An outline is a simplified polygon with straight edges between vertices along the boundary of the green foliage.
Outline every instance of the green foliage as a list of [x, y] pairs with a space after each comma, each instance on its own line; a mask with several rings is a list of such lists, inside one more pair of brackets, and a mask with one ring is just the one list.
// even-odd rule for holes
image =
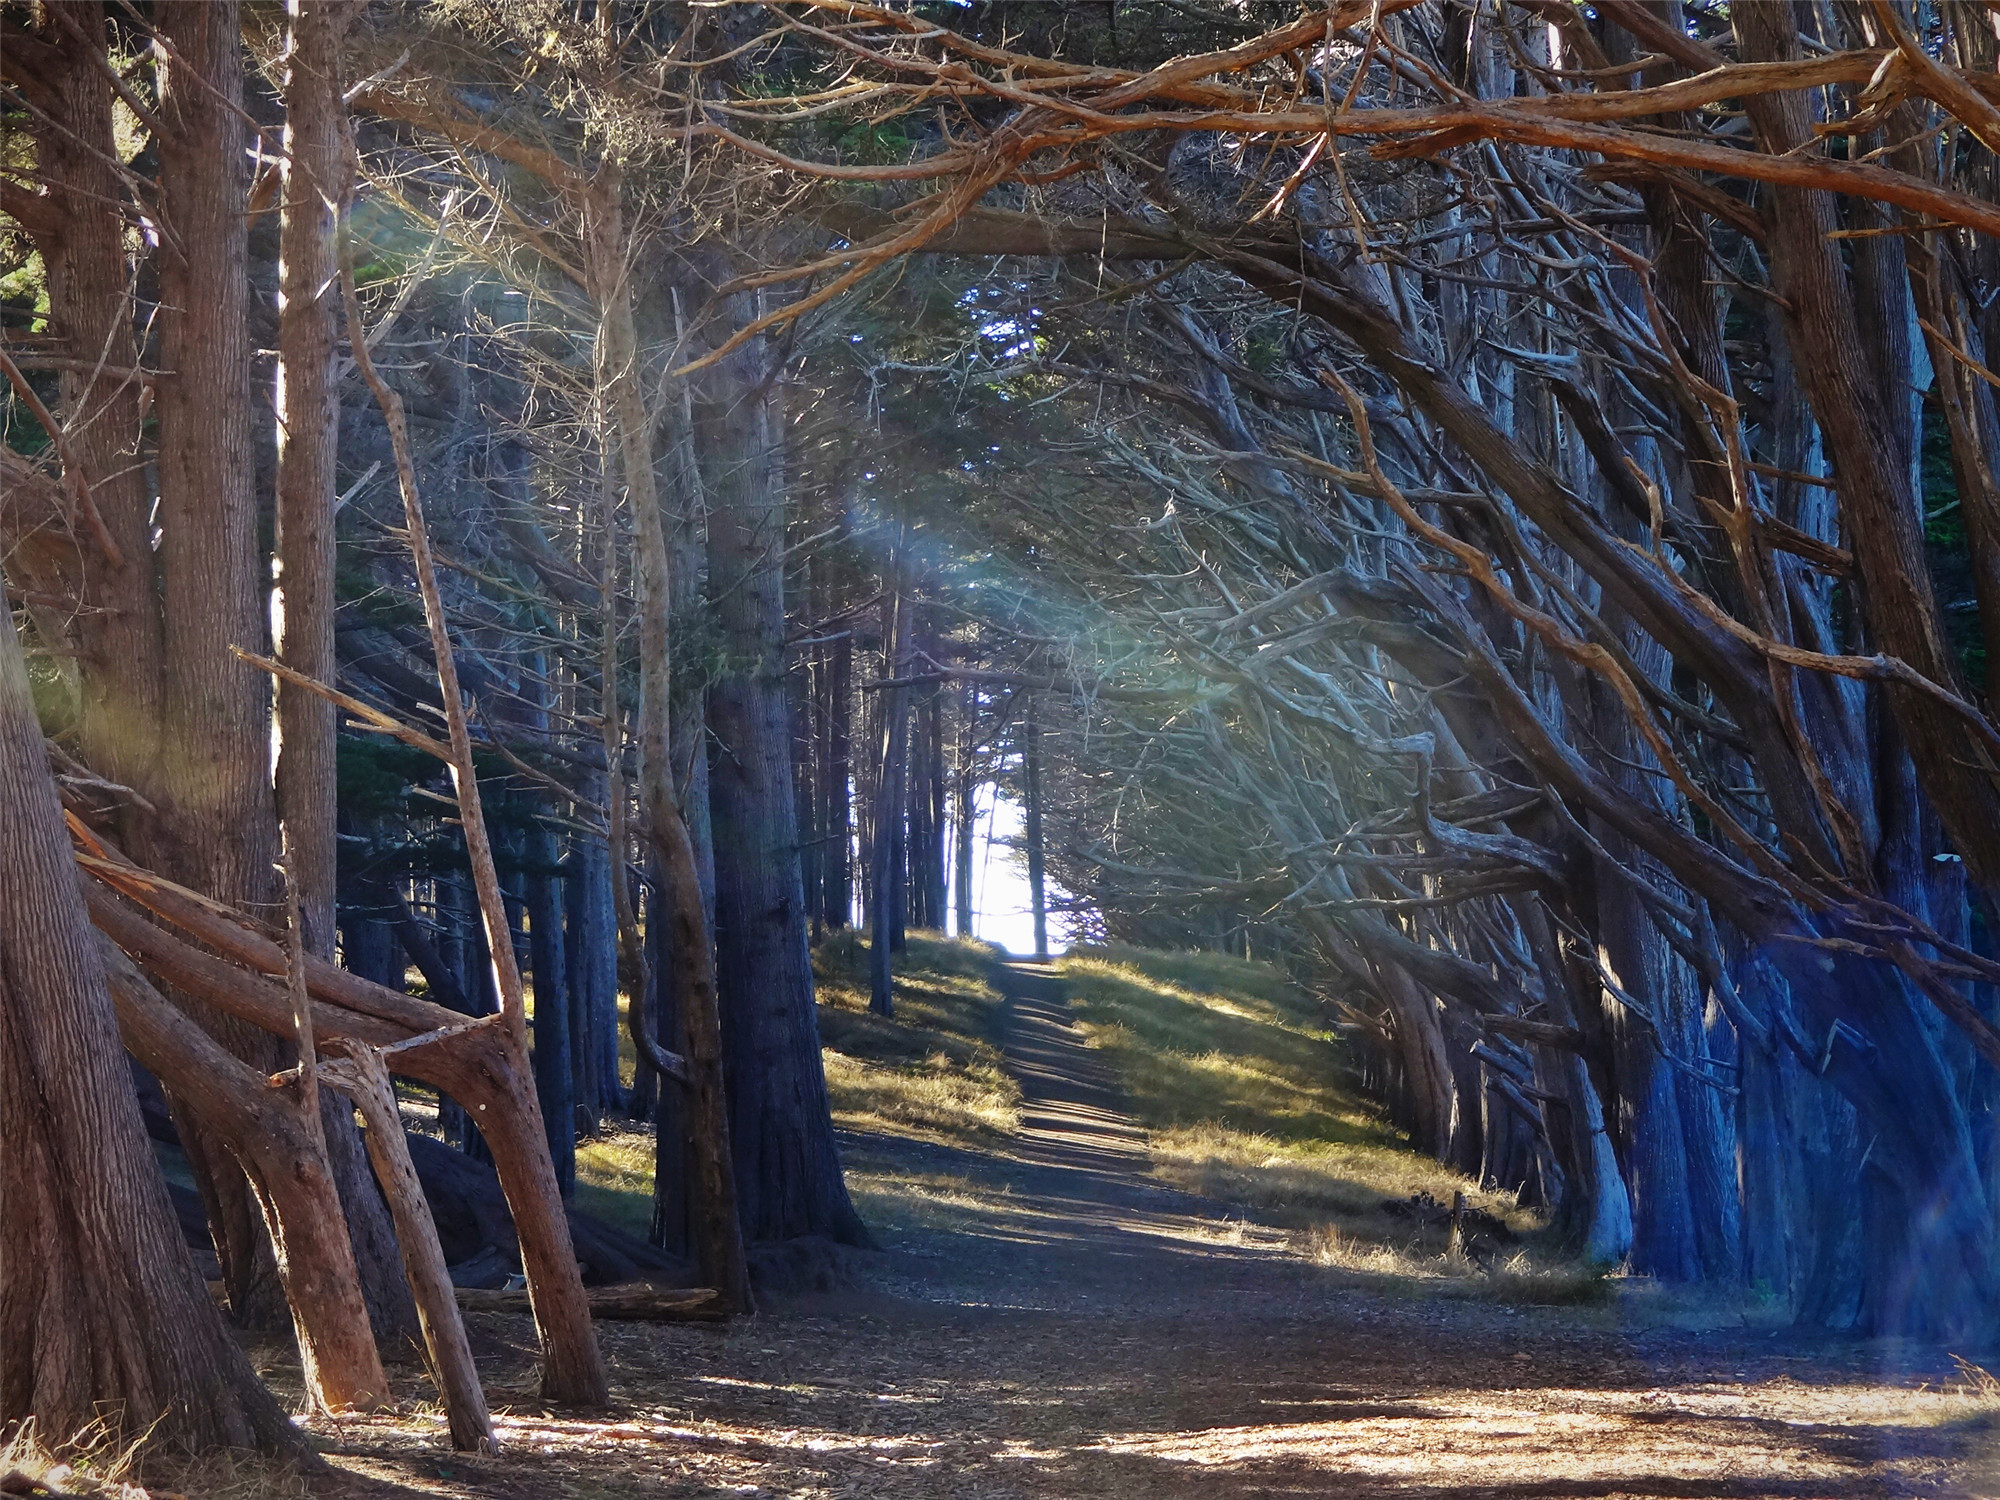
[[832, 131], [832, 142], [842, 160], [855, 164], [872, 165], [901, 163], [910, 159], [917, 143], [903, 120], [882, 123], [857, 121]]
[[[46, 331], [46, 322], [50, 309], [46, 272], [39, 250], [29, 249], [17, 259], [11, 253], [5, 257], [5, 269], [0, 271], [0, 302], [17, 312], [29, 315], [24, 332], [39, 333]], [[10, 251], [27, 244], [25, 237], [9, 235], [7, 247]]]
[[440, 764], [428, 754], [386, 736], [341, 735], [336, 743], [336, 780], [339, 805], [343, 813], [364, 824], [408, 812], [410, 788], [436, 776]]
[[26, 662], [32, 699], [39, 724], [46, 735], [59, 736], [73, 728], [76, 704], [72, 681], [60, 662], [45, 655], [30, 654]]

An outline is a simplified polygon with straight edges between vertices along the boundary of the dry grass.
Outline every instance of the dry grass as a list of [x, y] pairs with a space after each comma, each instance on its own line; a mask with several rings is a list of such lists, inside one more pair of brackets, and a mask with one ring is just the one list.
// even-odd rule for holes
[[990, 1227], [997, 1215], [1004, 1215], [1003, 1191], [963, 1174], [882, 1167], [850, 1167], [847, 1176], [850, 1193], [865, 1222], [893, 1245], [913, 1234], [979, 1232]]
[[[1270, 966], [1218, 955], [1107, 947], [1076, 950], [1060, 962], [1087, 1037], [1112, 1062], [1136, 1119], [1148, 1128], [1154, 1176], [1180, 1189], [1255, 1212], [1260, 1221], [1292, 1230], [1295, 1249], [1318, 1264], [1394, 1280], [1418, 1295], [1474, 1296], [1512, 1303], [1571, 1305], [1607, 1301], [1613, 1288], [1601, 1274], [1541, 1256], [1536, 1238], [1540, 1223], [1508, 1194], [1491, 1192], [1414, 1150], [1346, 1086], [1343, 1056], [1310, 997]], [[1446, 1205], [1461, 1191], [1471, 1206], [1506, 1226], [1471, 1259], [1447, 1254], [1449, 1232], [1393, 1208], [1419, 1194]]]
[[[1003, 999], [991, 983], [993, 949], [983, 944], [913, 931], [896, 965], [894, 1018], [875, 1017], [867, 1008], [868, 943], [850, 930], [827, 939], [814, 953], [823, 1059], [836, 1123], [843, 1127], [979, 1149], [1007, 1140], [1018, 1126], [1019, 1087], [1005, 1069], [997, 1039]], [[608, 1118], [595, 1136], [578, 1142], [576, 1206], [627, 1231], [644, 1237], [650, 1224], [655, 1142], [651, 1129]], [[870, 1221], [895, 1216], [890, 1202], [899, 1190], [857, 1176], [851, 1185]], [[629, 1036], [621, 1028], [620, 1043], [628, 1084], [633, 1060]], [[918, 1184], [909, 1191], [927, 1214], [929, 1198]]]
[[92, 1428], [55, 1444], [56, 1452], [42, 1442], [31, 1420], [13, 1427], [0, 1447], [0, 1493], [100, 1497], [106, 1500], [146, 1500], [146, 1491], [133, 1481], [139, 1468], [139, 1444], [119, 1441], [105, 1429]]
[[1157, 1175], [1183, 1189], [1228, 1202], [1284, 1213], [1380, 1219], [1384, 1236], [1393, 1232], [1394, 1220], [1381, 1211], [1385, 1202], [1423, 1193], [1448, 1204], [1454, 1192], [1465, 1191], [1469, 1202], [1521, 1234], [1537, 1227], [1532, 1216], [1518, 1209], [1512, 1194], [1481, 1192], [1466, 1178], [1392, 1140], [1360, 1142], [1287, 1140], [1213, 1122], [1155, 1129], [1150, 1142]]
[[577, 1141], [575, 1207], [642, 1239], [650, 1232], [656, 1139], [652, 1128], [606, 1116], [596, 1134]]
[[1354, 1272], [1374, 1283], [1388, 1278], [1405, 1291], [1454, 1298], [1466, 1298], [1519, 1306], [1604, 1306], [1616, 1300], [1619, 1278], [1585, 1265], [1540, 1262], [1526, 1249], [1495, 1255], [1487, 1266], [1437, 1247], [1438, 1235], [1406, 1236], [1399, 1244], [1394, 1238], [1351, 1232], [1330, 1221], [1293, 1237], [1294, 1248], [1318, 1265]]
[[821, 944], [814, 957], [824, 1058], [836, 1122], [846, 1128], [895, 1134], [970, 1148], [989, 1147], [1010, 1137], [1018, 1126], [1019, 1087], [1005, 1069], [997, 1040], [1003, 999], [992, 983], [992, 949], [983, 944], [912, 931], [896, 965], [894, 1017], [884, 1018], [868, 1012], [868, 945], [861, 935], [848, 930]]
[[41, 1441], [31, 1421], [14, 1427], [0, 1444], [0, 1493], [98, 1500], [307, 1500], [313, 1489], [292, 1465], [244, 1453], [222, 1452], [193, 1457], [148, 1443], [146, 1438], [121, 1439], [103, 1427], [92, 1427], [50, 1447]]
[[1280, 1142], [1396, 1145], [1400, 1142], [1341, 1084], [1344, 1060], [1311, 999], [1272, 967], [1211, 954], [1175, 954], [1107, 947], [1077, 950], [1058, 962], [1088, 1037], [1114, 1064], [1136, 1118], [1153, 1130], [1197, 1125], [1265, 1137]]

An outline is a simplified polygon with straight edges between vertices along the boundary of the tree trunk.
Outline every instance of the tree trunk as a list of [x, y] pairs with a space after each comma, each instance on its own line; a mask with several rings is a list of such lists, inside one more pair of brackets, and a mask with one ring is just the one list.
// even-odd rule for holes
[[[625, 1107], [620, 1068], [617, 996], [616, 921], [611, 883], [613, 876], [608, 852], [597, 840], [577, 840], [569, 857], [565, 893], [568, 921], [565, 952], [570, 980], [573, 1058], [577, 1063], [578, 1099], [595, 1114]], [[600, 778], [585, 791], [601, 801], [604, 787]]]
[[571, 1051], [572, 1024], [565, 958], [562, 881], [555, 871], [557, 858], [556, 837], [546, 826], [536, 824], [529, 833], [529, 864], [526, 880], [534, 990], [533, 1061], [538, 1101], [547, 1133], [552, 1164], [565, 1201], [573, 1197], [575, 1181], [576, 1100]]
[[[318, 681], [331, 684], [336, 677], [334, 505], [339, 416], [336, 362], [336, 216], [348, 168], [339, 69], [340, 40], [353, 10], [350, 0], [290, 0], [291, 23], [284, 91], [287, 153], [283, 163], [276, 417], [277, 561], [276, 644], [280, 661]], [[274, 778], [277, 804], [310, 951], [325, 959], [334, 956], [337, 866], [336, 709], [319, 695], [280, 683], [276, 703], [279, 749]], [[397, 1341], [417, 1331], [416, 1310], [396, 1267], [397, 1252], [391, 1219], [365, 1163], [350, 1109], [328, 1098], [321, 1113], [328, 1160], [347, 1212], [350, 1238], [377, 1336]]]
[[[89, 607], [77, 614], [73, 628], [78, 657], [78, 741], [84, 759], [97, 774], [157, 799], [162, 646], [151, 535], [152, 497], [144, 468], [131, 460], [141, 445], [142, 386], [108, 372], [91, 376], [67, 368], [61, 382], [71, 452], [91, 486], [92, 499], [124, 564], [118, 567], [96, 547], [77, 548], [78, 596]], [[116, 163], [104, 10], [100, 0], [60, 0], [50, 7], [47, 56], [34, 61], [48, 76], [51, 128], [36, 135], [37, 166], [47, 179], [52, 223], [34, 231], [46, 270], [52, 325], [63, 334], [65, 352], [88, 368], [130, 369], [139, 365], [125, 248], [124, 189]], [[127, 838], [144, 837], [135, 803], [128, 812]], [[80, 36], [56, 22], [57, 13], [75, 22]], [[9, 557], [10, 570], [27, 559]]]
[[267, 1075], [235, 1058], [159, 994], [125, 955], [106, 943], [105, 950], [120, 1031], [128, 1049], [173, 1092], [185, 1113], [231, 1151], [254, 1187], [296, 1333], [309, 1399], [326, 1410], [375, 1410], [388, 1405], [389, 1391], [362, 1297], [338, 1193], [318, 1136], [307, 1124], [295, 1079], [281, 1090], [270, 1087]]
[[[339, 418], [336, 361], [337, 260], [334, 235], [347, 162], [339, 72], [340, 39], [353, 7], [345, 0], [289, 0], [290, 28], [284, 89], [286, 156], [283, 163], [277, 384], [277, 601], [273, 610], [278, 659], [323, 684], [334, 682], [337, 669], [334, 638], [335, 574], [334, 514]], [[322, 958], [332, 955], [337, 857], [335, 758], [336, 708], [319, 695], [282, 682], [276, 687], [279, 748], [275, 778], [277, 801], [310, 948]]]
[[[615, 158], [603, 165], [591, 199], [588, 261], [599, 314], [597, 373], [600, 391], [617, 428], [615, 463], [607, 443], [606, 482], [615, 468], [624, 480], [634, 529], [640, 637], [639, 798], [646, 841], [658, 864], [672, 921], [683, 1027], [688, 1038], [689, 1133], [699, 1159], [700, 1264], [727, 1307], [746, 1310], [752, 1305], [725, 1088], [719, 965], [700, 886], [697, 852], [677, 794], [671, 752], [671, 563], [658, 495], [652, 417], [644, 403], [630, 281], [632, 263], [622, 213], [622, 181]], [[621, 941], [626, 945], [633, 982], [633, 1036], [643, 1057], [657, 1044], [645, 1015], [647, 975], [635, 924], [621, 912]], [[617, 742], [614, 641], [604, 660], [607, 765], [616, 769], [623, 749]], [[623, 845], [623, 789], [613, 774], [613, 845]], [[607, 551], [607, 583], [615, 552]]]
[[1034, 955], [1038, 961], [1049, 957], [1043, 831], [1043, 795], [1040, 727], [1031, 706], [1023, 725], [1023, 750], [1026, 860], [1032, 910]]
[[495, 1445], [491, 1421], [434, 1222], [410, 1154], [390, 1077], [379, 1051], [351, 1042], [344, 1044], [345, 1059], [327, 1069], [327, 1081], [347, 1093], [367, 1122], [367, 1146], [371, 1162], [394, 1215], [407, 1279], [420, 1310], [422, 1331], [431, 1371], [445, 1406], [452, 1445], [457, 1451], [494, 1452]]
[[1376, 966], [1380, 982], [1395, 1020], [1396, 1035], [1413, 1108], [1412, 1143], [1422, 1152], [1443, 1159], [1450, 1144], [1454, 1104], [1454, 1080], [1437, 1011], [1438, 1002], [1402, 969], [1389, 963]]
[[825, 690], [825, 752], [821, 786], [823, 811], [820, 819], [823, 839], [821, 906], [827, 926], [838, 931], [852, 922], [852, 770], [851, 766], [853, 638], [850, 629], [830, 645]]
[[[270, 782], [268, 693], [262, 676], [229, 655], [230, 645], [258, 648], [264, 639], [254, 474], [245, 202], [248, 135], [241, 113], [240, 25], [236, 0], [165, 8], [157, 22], [172, 57], [158, 60], [160, 190], [175, 232], [158, 254], [160, 361], [169, 372], [157, 387], [159, 609], [164, 628], [159, 846], [151, 861], [194, 890], [248, 910], [275, 910], [278, 839]], [[250, 1191], [228, 1156], [189, 1119], [181, 1135], [211, 1213], [233, 1312], [251, 1325], [281, 1327], [285, 1309]], [[204, 1021], [232, 1052], [269, 1072], [282, 1065], [282, 1047], [273, 1039], [217, 1017]]]
[[902, 683], [909, 669], [909, 644], [913, 601], [903, 587], [899, 564], [891, 562], [896, 584], [884, 599], [884, 667], [887, 678], [899, 684], [882, 690], [877, 708], [880, 719], [879, 742], [871, 824], [869, 896], [871, 1011], [884, 1016], [893, 1015], [893, 953], [899, 946], [900, 887], [904, 872], [902, 857], [908, 748], [908, 686]]
[[976, 817], [975, 799], [976, 785], [973, 776], [974, 743], [977, 726], [978, 689], [967, 684], [962, 709], [958, 761], [953, 779], [954, 799], [954, 926], [956, 936], [966, 940], [974, 936], [973, 878]]
[[721, 369], [702, 457], [710, 511], [708, 542], [713, 613], [725, 644], [725, 667], [709, 690], [710, 806], [715, 863], [717, 976], [729, 1068], [730, 1137], [734, 1148], [742, 1223], [752, 1241], [819, 1233], [852, 1244], [868, 1239], [849, 1199], [835, 1144], [821, 1056], [798, 856], [784, 671], [783, 551], [786, 529], [783, 429], [774, 371], [755, 367], [772, 351], [756, 341]]
[[60, 1442], [109, 1420], [121, 1436], [198, 1449], [248, 1447], [299, 1458], [310, 1451], [231, 1340], [195, 1271], [149, 1146], [120, 1047], [95, 935], [84, 917], [62, 814], [49, 777], [23, 659], [11, 617], [0, 619], [0, 825], [8, 829], [8, 858], [0, 861], [0, 1426], [32, 1419], [43, 1437]]

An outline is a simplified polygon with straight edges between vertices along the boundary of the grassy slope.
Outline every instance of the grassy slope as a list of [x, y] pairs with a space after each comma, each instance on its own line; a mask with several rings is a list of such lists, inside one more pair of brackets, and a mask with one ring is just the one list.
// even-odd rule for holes
[[1422, 1192], [1447, 1205], [1456, 1191], [1533, 1243], [1536, 1221], [1505, 1194], [1480, 1192], [1478, 1185], [1417, 1152], [1346, 1086], [1342, 1055], [1311, 997], [1270, 966], [1207, 953], [1169, 953], [1112, 946], [1081, 949], [1058, 961], [1086, 1035], [1114, 1067], [1136, 1120], [1148, 1128], [1155, 1175], [1182, 1189], [1257, 1211], [1258, 1218], [1298, 1231], [1300, 1247], [1325, 1262], [1530, 1301], [1588, 1300], [1597, 1293], [1596, 1278], [1541, 1265], [1533, 1250], [1502, 1247], [1496, 1276], [1489, 1279], [1464, 1263], [1444, 1259], [1445, 1235], [1387, 1210], [1387, 1204]]
[[823, 942], [815, 954], [823, 1054], [836, 1123], [845, 1128], [898, 1134], [975, 1149], [992, 1147], [1006, 1140], [1017, 1127], [1020, 1090], [1004, 1068], [998, 1042], [1003, 999], [991, 983], [992, 949], [987, 945], [912, 931], [903, 954], [897, 955], [893, 1019], [868, 1012], [868, 947], [858, 934], [850, 931]]
[[[823, 1056], [835, 1122], [843, 1128], [908, 1137], [975, 1150], [999, 1147], [1015, 1130], [1020, 1090], [1003, 1066], [997, 1037], [1003, 997], [991, 985], [991, 947], [913, 931], [896, 965], [895, 1016], [889, 1020], [868, 1013], [868, 947], [860, 935], [851, 931], [832, 936], [814, 952]], [[654, 1148], [652, 1130], [609, 1117], [598, 1134], [577, 1144], [577, 1206], [634, 1234], [645, 1235], [650, 1222]], [[888, 1176], [866, 1168], [848, 1174], [870, 1220], [902, 1217], [885, 1198], [949, 1193], [956, 1184]], [[630, 1082], [635, 1061], [629, 1040], [621, 1036], [624, 1077]]]
[[[1533, 1241], [1534, 1218], [1410, 1148], [1346, 1083], [1342, 1055], [1311, 997], [1270, 966], [1213, 955], [1109, 947], [1081, 949], [1058, 961], [1086, 1036], [1112, 1063], [1135, 1119], [1149, 1131], [1154, 1174], [1170, 1184], [1246, 1211], [1293, 1234], [1299, 1249], [1321, 1261], [1434, 1286], [1533, 1301], [1586, 1298], [1596, 1285], [1509, 1244], [1491, 1280], [1444, 1256], [1443, 1235], [1385, 1207], [1420, 1192], [1448, 1204], [1455, 1191]], [[1020, 1092], [999, 1051], [1004, 1000], [993, 984], [990, 947], [914, 931], [896, 965], [896, 1015], [886, 1019], [868, 1013], [867, 943], [852, 931], [833, 936], [814, 952], [823, 1053], [835, 1121], [844, 1129], [978, 1152], [1004, 1152], [1017, 1126]], [[918, 1167], [854, 1142], [849, 1149], [849, 1186], [871, 1224], [949, 1221], [985, 1190], [954, 1167]], [[578, 1205], [643, 1235], [650, 1212], [652, 1134], [608, 1121], [606, 1131], [578, 1147]]]

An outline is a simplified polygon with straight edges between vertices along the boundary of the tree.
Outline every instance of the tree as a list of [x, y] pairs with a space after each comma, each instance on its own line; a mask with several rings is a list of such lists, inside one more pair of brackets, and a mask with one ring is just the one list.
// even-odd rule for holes
[[[978, 10], [964, 36], [892, 10], [845, 7], [838, 69], [875, 68], [881, 109], [907, 120], [900, 80], [941, 64], [985, 94], [984, 134], [911, 135], [910, 161], [807, 160], [783, 97], [716, 135], [824, 190], [797, 213], [836, 232], [824, 255], [755, 276], [760, 287], [819, 278], [739, 336], [767, 338], [910, 253], [1044, 257], [1040, 268], [961, 273], [937, 345], [876, 356], [905, 404], [926, 372], [992, 390], [963, 461], [968, 496], [1016, 562], [1087, 621], [1058, 665], [1004, 676], [1071, 696], [1085, 725], [1051, 817], [1053, 860], [1123, 928], [1263, 902], [1277, 944], [1348, 989], [1355, 1018], [1388, 1041], [1383, 1078], [1436, 1149], [1520, 1171], [1515, 1128], [1471, 1133], [1474, 1117], [1527, 1122], [1542, 1187], [1583, 1249], [1670, 1275], [1736, 1277], [1750, 1254], [1769, 1267], [1776, 1217], [1818, 1246], [1784, 1278], [1799, 1311], [1910, 1332], [1979, 1326], [1995, 1280], [1990, 1123], [1995, 1063], [1986, 799], [2000, 731], [1978, 705], [1980, 667], [1937, 599], [1956, 575], [1974, 612], [1990, 594], [1989, 389], [1936, 373], [1984, 368], [1982, 331], [1960, 297], [2000, 227], [1986, 170], [1935, 149], [1939, 128], [1988, 132], [1987, 30], [1969, 14], [1735, 6], [1727, 16], [1620, 2], [1592, 8], [1334, 4], [1164, 63], [1091, 24], [1072, 36], [1036, 6], [1011, 42]], [[1097, 403], [1050, 462], [1015, 413], [1052, 414], [1067, 393]], [[1862, 1183], [1867, 1250], [1821, 1229], [1846, 1171]], [[1090, 267], [1089, 308], [1115, 298], [1119, 320], [1057, 311], [1067, 258]], [[1821, 1147], [1772, 1129], [1776, 1113], [1825, 1122], [1832, 1173], [1796, 1169]], [[1920, 498], [1913, 477], [1928, 446], [1955, 478]], [[1936, 519], [1964, 506], [1961, 558], [1940, 551]], [[1754, 146], [1729, 142], [1722, 101], [1744, 101]], [[1844, 153], [1812, 113], [1823, 98], [1846, 110]], [[1907, 395], [1935, 382], [1943, 431]], [[1868, 88], [1886, 67], [1912, 80], [1892, 94]]]
[[0, 819], [10, 831], [9, 857], [0, 863], [0, 1425], [33, 1419], [45, 1441], [65, 1442], [107, 1421], [119, 1434], [187, 1448], [249, 1447], [296, 1458], [310, 1451], [230, 1339], [182, 1240], [131, 1089], [94, 934], [84, 913], [19, 641], [10, 616], [0, 619]]

